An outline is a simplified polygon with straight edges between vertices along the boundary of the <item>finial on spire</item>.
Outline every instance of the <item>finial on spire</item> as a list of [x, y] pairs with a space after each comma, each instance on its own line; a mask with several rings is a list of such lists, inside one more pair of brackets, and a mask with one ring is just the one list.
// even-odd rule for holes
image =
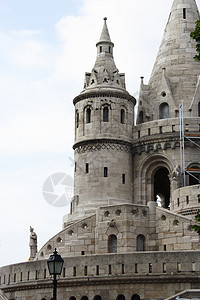
[[104, 21], [107, 21], [107, 17], [104, 17]]

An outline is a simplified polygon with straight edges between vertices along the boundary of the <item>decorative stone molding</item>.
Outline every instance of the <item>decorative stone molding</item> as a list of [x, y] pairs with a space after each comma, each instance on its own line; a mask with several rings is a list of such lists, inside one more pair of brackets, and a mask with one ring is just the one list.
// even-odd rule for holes
[[75, 151], [75, 153], [84, 153], [87, 151], [91, 152], [95, 151], [104, 150], [114, 150], [126, 152], [130, 152], [131, 150], [131, 144], [127, 142], [118, 140], [107, 140], [104, 139], [100, 140], [91, 140], [78, 143], [73, 146], [73, 148]]

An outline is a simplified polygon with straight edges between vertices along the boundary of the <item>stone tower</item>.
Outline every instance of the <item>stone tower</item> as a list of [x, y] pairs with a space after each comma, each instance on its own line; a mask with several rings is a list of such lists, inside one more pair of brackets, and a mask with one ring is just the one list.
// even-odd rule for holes
[[137, 125], [133, 131], [134, 170], [138, 170], [134, 173], [134, 185], [138, 187], [137, 193], [134, 193], [135, 203], [145, 204], [152, 200], [156, 201], [158, 197], [161, 202], [161, 206], [177, 212], [181, 212], [187, 214], [196, 213], [199, 204], [185, 201], [181, 204], [178, 196], [173, 200], [173, 192], [177, 189], [183, 187], [183, 176], [186, 174], [186, 185], [196, 184], [199, 181], [194, 182], [192, 173], [184, 173], [188, 170], [200, 169], [200, 148], [190, 141], [185, 142], [185, 154], [187, 151], [187, 156], [185, 156], [185, 168], [180, 167], [183, 163], [180, 156], [180, 130], [179, 107], [182, 102], [184, 103], [184, 118], [185, 131], [189, 131], [189, 134], [198, 137], [200, 125], [200, 88], [199, 84], [200, 68], [199, 62], [195, 62], [193, 58], [196, 53], [196, 45], [193, 39], [190, 38], [190, 33], [195, 29], [195, 23], [199, 18], [199, 12], [195, 0], [174, 0], [158, 53], [148, 85], [144, 84], [143, 76], [141, 79], [141, 84], [138, 109]]
[[119, 72], [115, 64], [113, 56], [113, 49], [114, 45], [111, 41], [105, 18], [102, 32], [99, 41], [96, 45], [97, 49], [97, 58], [91, 73], [85, 73], [84, 89], [73, 101], [75, 108], [75, 143], [73, 147], [75, 154], [75, 170], [74, 174], [75, 188], [75, 195], [72, 203], [71, 212], [74, 218], [82, 216], [86, 213], [91, 213], [94, 209], [104, 205], [122, 203], [132, 203], [133, 192], [132, 183], [132, 163], [131, 152], [132, 130], [134, 122], [134, 107], [136, 100], [126, 91], [125, 82], [125, 74]]
[[200, 96], [199, 78], [199, 63], [194, 61], [193, 58], [196, 54], [195, 41], [190, 38], [190, 34], [194, 29], [195, 23], [199, 18], [199, 12], [195, 0], [190, 0], [186, 1], [182, 0], [175, 0], [173, 3], [167, 24], [164, 33], [157, 57], [154, 65], [150, 80], [148, 85], [144, 85], [142, 77], [141, 83], [140, 98], [139, 103], [137, 124], [153, 120], [178, 117], [179, 105], [183, 99], [184, 103], [184, 113], [185, 117], [198, 116], [198, 104]]

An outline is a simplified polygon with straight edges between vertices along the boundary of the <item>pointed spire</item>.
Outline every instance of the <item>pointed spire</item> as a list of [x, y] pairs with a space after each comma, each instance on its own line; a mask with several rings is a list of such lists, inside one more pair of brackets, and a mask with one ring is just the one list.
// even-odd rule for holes
[[107, 26], [107, 22], [106, 24], [107, 19], [105, 16], [104, 20], [104, 24], [100, 38], [99, 42], [111, 42], [110, 36], [109, 33]]
[[105, 16], [103, 27], [99, 41], [96, 45], [97, 49], [97, 56], [92, 72], [86, 74], [85, 82], [84, 87], [86, 89], [92, 89], [98, 86], [116, 88], [125, 90], [125, 75], [120, 73], [119, 72], [115, 64], [113, 56], [113, 49], [114, 45], [111, 41], [107, 25], [107, 19]]

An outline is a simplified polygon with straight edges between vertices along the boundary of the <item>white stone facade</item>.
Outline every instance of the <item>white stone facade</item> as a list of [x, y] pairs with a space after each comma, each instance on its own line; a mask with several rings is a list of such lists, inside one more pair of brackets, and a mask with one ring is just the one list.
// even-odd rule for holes
[[[134, 124], [134, 109], [136, 101], [126, 90], [124, 73], [119, 73], [113, 58], [113, 44], [110, 38], [105, 17], [102, 33], [97, 45], [97, 57], [92, 71], [85, 74], [84, 90], [73, 101], [75, 108], [74, 176], [75, 184], [75, 194], [72, 200], [70, 214], [63, 216], [63, 230], [50, 239], [39, 251], [33, 261], [0, 268], [0, 299], [37, 300], [50, 300], [52, 291], [51, 281], [47, 269], [46, 261], [55, 247], [64, 259], [64, 268], [59, 281], [58, 299], [77, 300], [143, 300], [176, 299], [180, 296], [187, 296], [189, 292], [181, 292], [192, 289], [191, 295], [199, 296], [200, 268], [199, 258], [200, 252], [199, 236], [192, 230], [195, 215], [200, 208], [200, 186], [198, 180], [200, 165], [200, 88], [199, 83], [200, 63], [194, 62], [195, 44], [189, 35], [195, 26], [195, 21], [200, 17], [195, 0], [174, 0], [172, 8], [149, 83], [145, 85], [142, 77], [138, 109], [137, 125]], [[181, 153], [179, 106], [184, 100], [184, 117], [185, 133], [189, 138], [196, 137], [195, 144], [187, 138], [185, 142], [185, 168], [193, 171], [186, 174], [186, 186], [183, 186], [183, 176], [180, 166], [181, 162], [180, 157]]]

